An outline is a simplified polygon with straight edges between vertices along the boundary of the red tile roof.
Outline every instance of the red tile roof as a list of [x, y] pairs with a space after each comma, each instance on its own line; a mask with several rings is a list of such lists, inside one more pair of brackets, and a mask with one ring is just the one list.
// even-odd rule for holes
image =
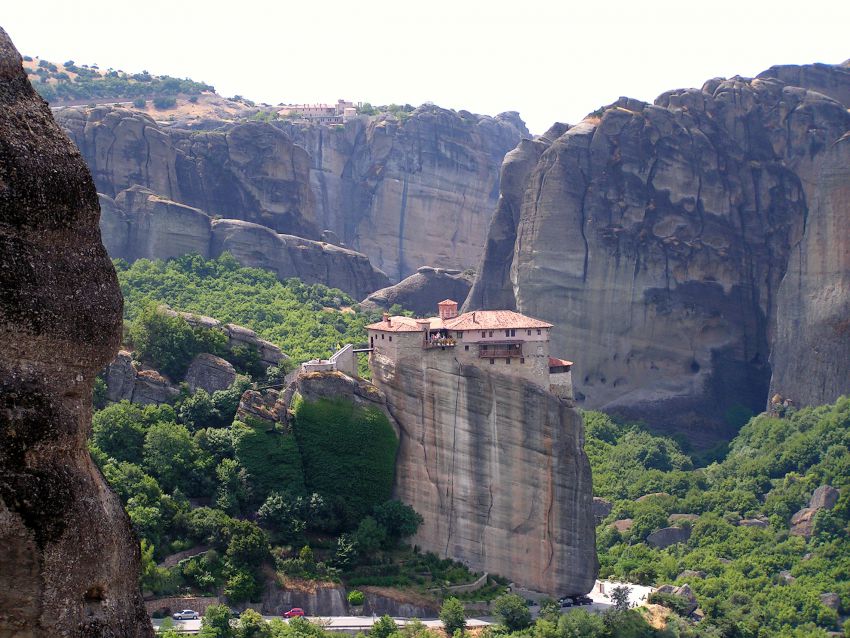
[[438, 306], [451, 305], [457, 305], [457, 302], [453, 300], [449, 299], [445, 299], [437, 304]]
[[385, 332], [417, 332], [422, 330], [417, 324], [415, 319], [403, 316], [391, 316], [388, 321], [380, 321], [366, 326], [366, 330], [377, 330]]
[[554, 367], [569, 366], [573, 365], [573, 362], [566, 360], [553, 357], [549, 356], [549, 367]]
[[506, 329], [524, 329], [551, 328], [552, 324], [508, 310], [480, 310], [464, 313], [455, 318], [445, 320], [445, 328], [453, 330], [481, 330]]
[[[479, 310], [462, 314], [456, 317], [442, 320], [438, 317], [433, 317], [428, 319], [431, 329], [444, 329], [459, 331], [509, 329], [536, 329], [551, 328], [552, 324], [511, 311], [505, 310]], [[414, 319], [402, 316], [392, 316], [389, 325], [386, 320], [368, 325], [367, 329], [389, 332], [410, 332], [420, 330]]]

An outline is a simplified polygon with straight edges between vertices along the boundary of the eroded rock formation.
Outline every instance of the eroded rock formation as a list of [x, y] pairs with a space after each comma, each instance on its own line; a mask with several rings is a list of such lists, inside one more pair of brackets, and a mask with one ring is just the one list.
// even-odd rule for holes
[[396, 303], [420, 316], [427, 316], [433, 313], [439, 302], [448, 298], [463, 304], [472, 285], [472, 276], [459, 271], [424, 266], [417, 269], [416, 273], [406, 278], [397, 284], [375, 291], [360, 303], [361, 307], [366, 310], [388, 310]]
[[460, 560], [475, 570], [505, 575], [521, 586], [555, 595], [582, 594], [591, 590], [598, 570], [595, 548], [590, 466], [583, 450], [584, 431], [580, 414], [565, 402], [528, 381], [470, 366], [459, 366], [451, 356], [393, 361], [373, 352], [371, 365], [375, 384], [385, 393], [388, 408], [401, 430], [396, 469], [396, 496], [416, 509], [425, 519], [413, 541], [422, 548]]
[[[114, 201], [115, 215], [105, 215], [102, 226], [106, 245], [113, 256], [150, 257], [192, 251], [236, 250], [236, 246], [223, 246], [203, 216], [246, 221], [265, 227], [269, 238], [262, 238], [259, 230], [231, 239], [244, 247], [237, 258], [251, 265], [262, 265], [263, 254], [269, 267], [278, 270], [279, 253], [294, 253], [277, 245], [274, 237], [286, 234], [314, 240], [327, 239], [366, 254], [373, 264], [397, 282], [428, 262], [463, 270], [476, 264], [483, 249], [487, 225], [498, 194], [498, 168], [503, 157], [527, 131], [516, 113], [505, 113], [494, 118], [425, 105], [401, 120], [391, 115], [356, 118], [342, 126], [294, 124], [207, 122], [203, 130], [190, 130], [184, 123], [160, 124], [144, 114], [120, 108], [66, 109], [56, 114], [90, 165], [100, 194]], [[157, 196], [158, 201], [138, 206], [123, 192], [132, 192], [138, 186]], [[363, 287], [377, 283], [357, 298], [390, 283], [364, 279]], [[327, 249], [312, 260], [320, 262], [340, 255]], [[326, 267], [331, 271], [340, 267], [336, 262]], [[314, 271], [324, 273], [321, 265], [313, 265]], [[302, 276], [290, 269], [287, 276]]]
[[4, 30], [0, 29], [0, 387], [0, 635], [52, 638], [56, 636], [87, 638], [153, 636], [138, 588], [140, 550], [128, 518], [91, 459], [85, 445], [91, 422], [91, 394], [95, 375], [117, 350], [121, 333], [121, 293], [98, 231], [98, 206], [95, 188], [82, 157], [55, 123], [46, 104], [35, 93], [22, 70], [21, 59]]
[[281, 280], [295, 276], [307, 283], [319, 283], [338, 288], [358, 298], [389, 283], [387, 276], [373, 267], [366, 256], [361, 253], [325, 242], [279, 233], [267, 226], [238, 219], [214, 219], [201, 210], [166, 199], [143, 187], [134, 186], [118, 193], [114, 200], [106, 195], [100, 195], [102, 213], [101, 224], [105, 244], [110, 255], [132, 261], [139, 258], [164, 259], [194, 252], [206, 258], [218, 256], [229, 251], [242, 265], [273, 270]]
[[729, 435], [741, 421], [734, 415], [764, 410], [773, 372], [773, 390], [802, 403], [823, 403], [848, 390], [848, 286], [847, 229], [850, 225], [847, 140], [835, 143], [850, 127], [846, 98], [850, 89], [850, 70], [841, 66], [777, 67], [756, 78], [711, 79], [701, 89], [673, 90], [650, 104], [623, 98], [573, 127], [559, 126], [508, 154], [502, 173], [502, 190], [479, 274], [466, 309], [508, 307], [553, 323], [556, 349], [575, 361], [573, 376], [577, 394], [587, 408], [601, 408], [644, 420], [657, 427], [687, 431], [697, 443]]

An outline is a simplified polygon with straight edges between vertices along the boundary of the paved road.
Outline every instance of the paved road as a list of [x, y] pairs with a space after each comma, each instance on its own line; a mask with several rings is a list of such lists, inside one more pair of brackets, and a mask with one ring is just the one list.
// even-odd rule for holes
[[[354, 632], [369, 630], [377, 618], [370, 616], [336, 616], [334, 617], [305, 617], [311, 621], [320, 624], [328, 631]], [[189, 633], [197, 633], [200, 629], [201, 620], [187, 620], [183, 621], [174, 621], [174, 626], [177, 630]], [[491, 623], [483, 619], [469, 618], [466, 626], [473, 627], [485, 626]], [[442, 628], [442, 622], [438, 619], [423, 619], [422, 621], [426, 626], [434, 628]], [[397, 625], [402, 626], [412, 619], [395, 618]], [[162, 623], [162, 619], [152, 619], [154, 627], [157, 630]], [[278, 616], [263, 616], [268, 622]]]

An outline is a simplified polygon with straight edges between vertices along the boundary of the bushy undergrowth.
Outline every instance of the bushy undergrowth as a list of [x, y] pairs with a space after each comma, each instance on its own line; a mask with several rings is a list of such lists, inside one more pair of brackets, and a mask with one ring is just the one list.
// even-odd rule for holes
[[[613, 501], [613, 511], [596, 531], [602, 575], [647, 584], [688, 583], [696, 593], [700, 606], [708, 617], [689, 635], [758, 637], [802, 635], [818, 637], [835, 628], [840, 614], [850, 609], [850, 542], [847, 535], [850, 518], [850, 399], [844, 397], [832, 405], [798, 410], [781, 418], [761, 415], [750, 420], [733, 441], [725, 458], [698, 469], [670, 438], [651, 435], [635, 426], [621, 425], [601, 413], [584, 413], [587, 426], [587, 450], [593, 468], [595, 493]], [[823, 484], [842, 490], [836, 507], [816, 514], [812, 539], [789, 534], [791, 516], [806, 505], [813, 491]], [[672, 524], [692, 527], [689, 541], [663, 549], [654, 548], [645, 541], [649, 533]], [[610, 525], [613, 520], [632, 518], [632, 528], [622, 534]], [[821, 596], [828, 593], [839, 594], [839, 613], [827, 606]], [[766, 520], [766, 527], [740, 526], [741, 518]], [[670, 523], [670, 514], [693, 514], [697, 520]], [[705, 572], [704, 578], [686, 574], [679, 578], [683, 571]], [[633, 499], [652, 493], [658, 493], [639, 502]]]

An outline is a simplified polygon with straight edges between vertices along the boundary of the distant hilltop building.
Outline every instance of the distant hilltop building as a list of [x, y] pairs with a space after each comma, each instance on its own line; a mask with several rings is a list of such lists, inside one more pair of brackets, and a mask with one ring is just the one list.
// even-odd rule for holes
[[287, 105], [277, 112], [282, 117], [295, 117], [319, 123], [330, 124], [342, 123], [357, 115], [357, 109], [352, 101], [351, 102], [339, 99], [335, 105], [331, 104], [303, 104]]
[[550, 332], [552, 324], [508, 310], [478, 310], [457, 315], [457, 302], [447, 299], [438, 304], [438, 316], [420, 319], [384, 314], [382, 321], [368, 325], [369, 346], [373, 351], [393, 360], [450, 354], [455, 357], [459, 364], [490, 368], [499, 373], [523, 378], [544, 388], [562, 398], [573, 399], [571, 372], [572, 361], [550, 357]]

